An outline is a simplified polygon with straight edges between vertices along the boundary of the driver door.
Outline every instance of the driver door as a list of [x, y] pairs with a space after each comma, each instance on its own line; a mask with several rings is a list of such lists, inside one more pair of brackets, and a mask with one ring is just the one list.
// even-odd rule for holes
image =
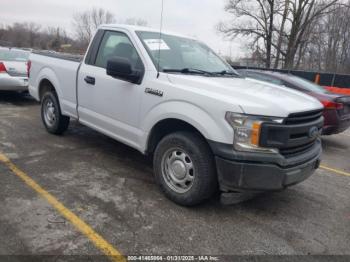
[[137, 143], [140, 133], [138, 129], [139, 115], [139, 110], [144, 88], [140, 85], [135, 84], [114, 78], [106, 74], [106, 68], [108, 59], [115, 57], [119, 57], [127, 59], [131, 62], [133, 68], [143, 70], [144, 68], [142, 61], [129, 37], [124, 32], [110, 31], [105, 31], [94, 59], [92, 59], [91, 64], [83, 63], [80, 68], [78, 82], [78, 100], [79, 104], [78, 109], [80, 122], [89, 126], [114, 138], [132, 146], [137, 148]]

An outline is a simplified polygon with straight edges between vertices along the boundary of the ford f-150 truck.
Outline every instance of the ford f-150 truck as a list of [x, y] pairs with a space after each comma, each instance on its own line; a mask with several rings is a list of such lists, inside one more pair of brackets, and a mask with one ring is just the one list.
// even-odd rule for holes
[[317, 100], [300, 92], [256, 80], [242, 78], [223, 60], [202, 42], [188, 37], [146, 28], [120, 25], [103, 25], [97, 31], [83, 59], [50, 53], [35, 53], [30, 56], [31, 63], [29, 87], [30, 94], [41, 102], [41, 118], [48, 132], [59, 135], [67, 129], [70, 118], [134, 148], [144, 154], [152, 154], [156, 180], [167, 197], [179, 204], [188, 206], [197, 204], [209, 198], [219, 190], [226, 195], [232, 192], [253, 192], [276, 191], [298, 183], [309, 177], [319, 165], [322, 148], [319, 136], [323, 122], [322, 111], [323, 107]]

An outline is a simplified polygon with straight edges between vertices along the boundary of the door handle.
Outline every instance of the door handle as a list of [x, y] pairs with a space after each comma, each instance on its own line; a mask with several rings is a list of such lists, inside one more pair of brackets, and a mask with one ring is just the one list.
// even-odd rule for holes
[[95, 78], [90, 76], [86, 76], [84, 79], [84, 80], [87, 84], [94, 85], [95, 85]]

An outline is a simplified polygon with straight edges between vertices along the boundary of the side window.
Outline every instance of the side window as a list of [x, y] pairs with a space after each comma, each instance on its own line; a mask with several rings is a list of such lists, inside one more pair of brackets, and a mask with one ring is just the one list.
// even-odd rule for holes
[[101, 42], [100, 47], [98, 51], [95, 63], [95, 66], [99, 67], [106, 68], [108, 59], [114, 57], [118, 57], [122, 58], [127, 59], [131, 62], [132, 67], [135, 69], [143, 69], [143, 65], [141, 60], [135, 48], [126, 34], [119, 32], [106, 31]]

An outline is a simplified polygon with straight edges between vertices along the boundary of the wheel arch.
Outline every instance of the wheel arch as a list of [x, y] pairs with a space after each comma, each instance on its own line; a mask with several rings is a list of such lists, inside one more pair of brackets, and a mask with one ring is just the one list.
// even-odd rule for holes
[[229, 125], [225, 126], [224, 113], [222, 118], [220, 117], [214, 117], [205, 110], [191, 103], [183, 101], [169, 101], [159, 104], [143, 116], [143, 120], [141, 124], [141, 128], [143, 131], [142, 144], [143, 152], [148, 153], [154, 149], [154, 137], [158, 137], [159, 142], [159, 136], [154, 134], [162, 130], [161, 134], [184, 130], [190, 130], [200, 134], [206, 141], [210, 140], [225, 143], [231, 143], [230, 138], [232, 135], [233, 137], [232, 130]]
[[59, 84], [60, 83], [58, 78], [57, 78], [55, 73], [52, 69], [45, 67], [39, 72], [38, 77], [37, 83], [38, 89], [38, 95], [40, 100], [42, 99], [42, 95], [43, 95], [45, 91], [49, 89], [54, 90], [58, 97], [61, 97], [61, 92]]
[[45, 92], [51, 90], [49, 91], [54, 91], [57, 95], [57, 92], [54, 86], [51, 82], [51, 81], [46, 78], [44, 78], [40, 81], [39, 86], [39, 93], [38, 91], [39, 96], [39, 100], [41, 101], [43, 96]]
[[191, 124], [183, 120], [175, 118], [167, 118], [159, 121], [153, 126], [150, 132], [147, 140], [146, 151], [147, 154], [153, 153], [157, 145], [161, 140], [163, 138], [169, 134], [180, 131], [187, 131], [195, 133], [199, 135], [203, 138], [203, 140], [207, 141], [205, 136], [200, 132], [201, 131]]

